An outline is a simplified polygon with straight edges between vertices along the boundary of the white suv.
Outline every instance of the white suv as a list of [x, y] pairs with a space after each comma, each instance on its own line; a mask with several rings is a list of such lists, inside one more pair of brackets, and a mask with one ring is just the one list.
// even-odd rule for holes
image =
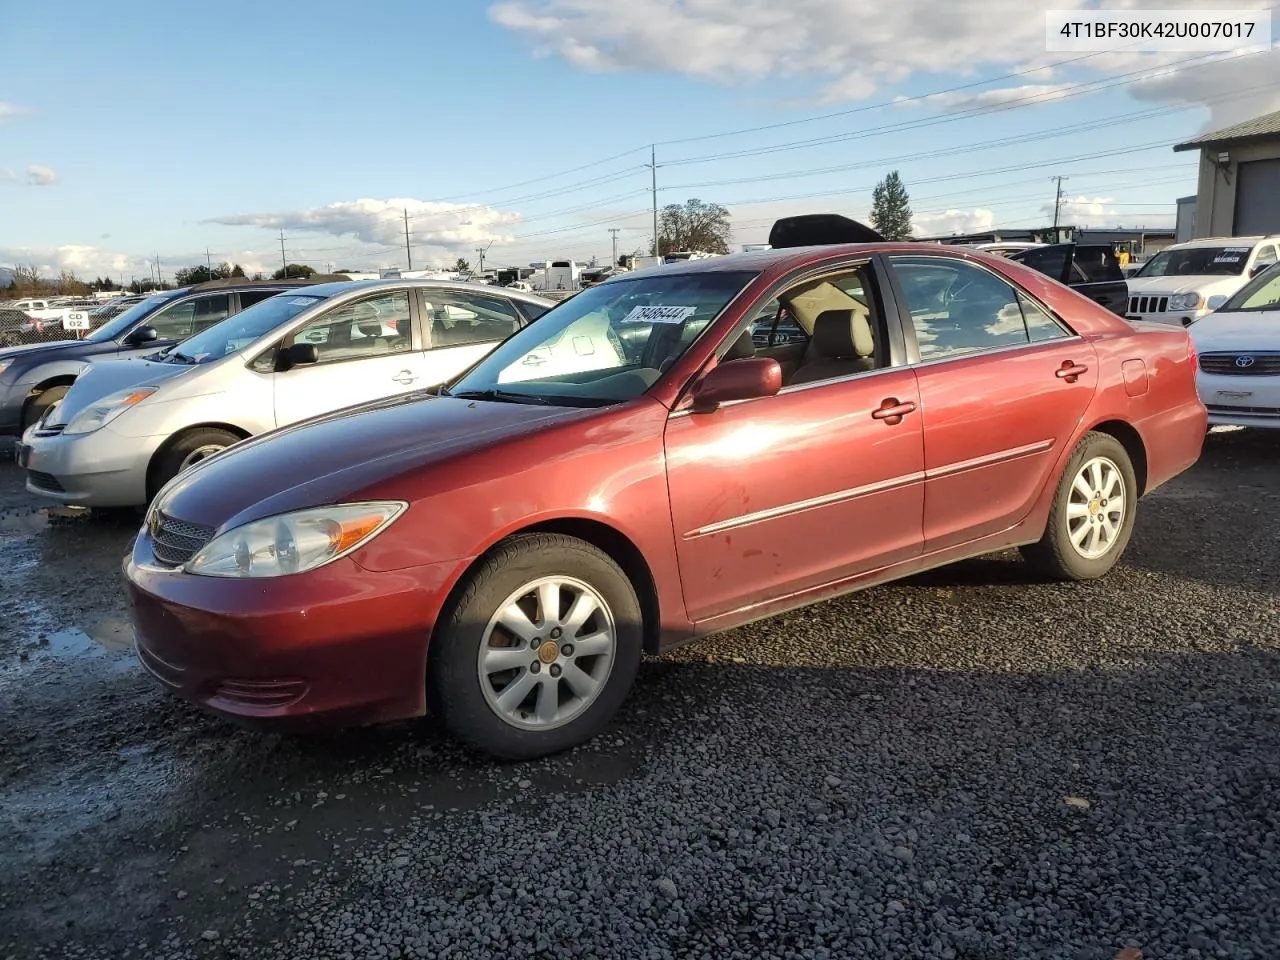
[[1253, 277], [1280, 259], [1280, 236], [1256, 237], [1206, 238], [1172, 246], [1156, 254], [1128, 279], [1128, 319], [1188, 326], [1218, 307], [1238, 291]]

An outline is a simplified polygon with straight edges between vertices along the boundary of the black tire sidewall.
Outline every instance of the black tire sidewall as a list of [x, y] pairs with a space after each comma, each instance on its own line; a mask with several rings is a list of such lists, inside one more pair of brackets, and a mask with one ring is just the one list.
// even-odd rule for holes
[[[443, 629], [437, 630], [428, 653], [428, 702], [452, 734], [472, 746], [501, 759], [526, 759], [564, 751], [601, 733], [629, 695], [637, 673], [643, 644], [643, 616], [633, 585], [618, 565], [608, 556], [586, 542], [561, 535], [534, 535], [519, 537], [499, 546], [470, 574], [458, 596], [442, 616]], [[547, 576], [568, 576], [588, 584], [602, 596], [613, 613], [616, 641], [612, 670], [598, 698], [581, 714], [563, 726], [547, 731], [530, 731], [511, 726], [495, 714], [485, 699], [476, 665], [487, 624], [501, 602], [526, 583]]]
[[194, 449], [214, 443], [221, 443], [225, 446], [230, 446], [240, 441], [240, 437], [227, 431], [215, 428], [200, 428], [182, 434], [167, 447], [157, 462], [155, 473], [151, 483], [153, 494], [177, 475], [183, 461]]
[[[1049, 535], [1054, 541], [1055, 553], [1064, 573], [1074, 579], [1095, 579], [1102, 576], [1115, 566], [1126, 549], [1134, 528], [1138, 498], [1138, 486], [1135, 472], [1128, 453], [1119, 441], [1107, 434], [1090, 433], [1077, 445], [1060, 481], [1050, 519]], [[1114, 545], [1101, 557], [1090, 559], [1079, 554], [1070, 540], [1067, 511], [1071, 487], [1077, 474], [1084, 463], [1097, 457], [1105, 457], [1115, 464], [1121, 473], [1125, 488], [1125, 512], [1120, 533]]]

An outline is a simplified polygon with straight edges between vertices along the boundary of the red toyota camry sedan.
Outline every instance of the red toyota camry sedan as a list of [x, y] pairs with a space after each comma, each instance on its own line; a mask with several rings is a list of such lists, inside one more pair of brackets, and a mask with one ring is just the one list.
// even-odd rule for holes
[[[946, 563], [1014, 546], [1048, 578], [1085, 579], [1105, 575], [1126, 549], [1140, 497], [1196, 462], [1208, 419], [1195, 391], [1195, 352], [1182, 328], [1133, 326], [1077, 293], [1009, 260], [934, 244], [833, 243], [703, 259], [621, 276], [585, 290], [508, 339], [466, 373], [441, 389], [352, 408], [238, 444], [175, 478], [155, 499], [125, 565], [141, 662], [163, 685], [217, 712], [262, 723], [370, 723], [435, 712], [453, 734], [496, 756], [529, 757], [566, 749], [600, 732], [627, 697], [643, 653]], [[448, 342], [449, 320], [425, 316], [426, 342]]]

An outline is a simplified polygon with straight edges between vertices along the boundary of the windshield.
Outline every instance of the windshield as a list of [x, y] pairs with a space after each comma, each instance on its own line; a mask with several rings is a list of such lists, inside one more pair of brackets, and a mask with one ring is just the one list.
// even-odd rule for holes
[[484, 399], [580, 406], [594, 406], [626, 401], [642, 395], [671, 366], [756, 274], [745, 272], [708, 272], [655, 275], [611, 281], [583, 290], [507, 340], [447, 390], [451, 396], [483, 395]]
[[1233, 296], [1220, 308], [1219, 312], [1237, 312], [1275, 310], [1280, 309], [1280, 264], [1275, 264], [1258, 275]]
[[305, 310], [327, 298], [318, 296], [302, 296], [286, 293], [268, 298], [250, 307], [186, 340], [170, 351], [166, 358], [172, 362], [199, 363], [212, 362], [243, 349], [287, 322]]
[[1252, 248], [1251, 246], [1217, 246], [1164, 250], [1152, 257], [1136, 274], [1137, 278], [1171, 276], [1238, 275], [1242, 274]]
[[88, 335], [84, 339], [90, 341], [100, 341], [114, 339], [125, 332], [136, 322], [154, 311], [160, 306], [178, 296], [177, 292], [149, 297], [134, 305]]

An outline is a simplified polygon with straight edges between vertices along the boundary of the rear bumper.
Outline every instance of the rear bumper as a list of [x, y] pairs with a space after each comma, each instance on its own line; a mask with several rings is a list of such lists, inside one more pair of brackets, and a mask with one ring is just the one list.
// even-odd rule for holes
[[88, 434], [37, 437], [34, 427], [20, 441], [27, 449], [25, 465], [28, 491], [64, 504], [104, 507], [125, 507], [146, 505], [147, 500], [146, 477], [151, 458], [163, 441], [164, 437], [132, 438], [120, 436], [105, 427]]
[[458, 562], [441, 563], [392, 572], [370, 573], [348, 557], [306, 574], [269, 580], [237, 580], [193, 576], [156, 566], [146, 531], [140, 533], [124, 566], [139, 661], [150, 674], [171, 691], [218, 714], [257, 725], [289, 729], [346, 726], [408, 718], [425, 713], [425, 675], [427, 648], [433, 624]]

